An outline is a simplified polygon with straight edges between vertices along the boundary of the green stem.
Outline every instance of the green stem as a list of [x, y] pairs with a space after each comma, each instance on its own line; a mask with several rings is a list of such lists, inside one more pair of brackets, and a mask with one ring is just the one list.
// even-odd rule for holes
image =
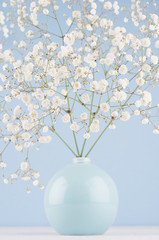
[[[62, 29], [57, 17], [56, 13], [54, 11], [55, 18], [57, 22], [58, 26], [62, 36], [62, 44], [64, 45], [64, 38], [63, 37], [64, 37]], [[79, 155], [79, 151], [77, 142], [76, 137], [74, 132], [73, 131], [73, 135], [76, 147], [78, 155]], [[65, 144], [68, 148], [69, 147], [69, 149], [73, 152], [73, 153], [76, 157], [76, 154], [74, 153], [72, 149], [71, 150], [70, 148], [67, 144], [66, 142], [65, 142], [61, 139]], [[70, 107], [69, 100], [67, 97], [67, 102], [69, 110], [71, 110]], [[70, 113], [70, 120], [72, 124], [72, 118]], [[64, 65], [64, 60], [63, 63]], [[67, 90], [67, 85], [66, 88]]]
[[[107, 126], [106, 126], [97, 139], [87, 153], [86, 156], [87, 157], [94, 147], [104, 133], [112, 122], [114, 120], [111, 120]], [[130, 99], [138, 88], [138, 85], [134, 90], [129, 97], [122, 106], [125, 106]], [[119, 113], [121, 111], [122, 107], [119, 109]]]
[[109, 123], [104, 129], [94, 143], [85, 156], [87, 157], [96, 144], [104, 133], [112, 122], [112, 119]]
[[[80, 155], [78, 146], [77, 141], [74, 130], [73, 133], [73, 135], [76, 148], [78, 156]], [[67, 97], [67, 101], [68, 109], [71, 111], [69, 100]], [[72, 122], [71, 112], [70, 115], [70, 121], [72, 125], [73, 120]], [[66, 91], [67, 89], [67, 84], [66, 86]]]
[[[92, 122], [91, 120], [92, 112], [93, 103], [94, 95], [94, 91], [92, 94], [91, 104], [90, 113], [89, 124], [87, 133], [88, 131], [89, 133], [90, 126]], [[85, 139], [83, 143], [83, 144], [80, 156], [82, 157], [84, 149], [87, 139]]]
[[65, 141], [56, 131], [52, 131], [51, 129], [51, 131], [57, 135], [55, 136], [59, 136], [58, 137], [67, 147], [74, 155], [76, 157], [78, 156], [76, 154], [72, 149]]
[[10, 143], [11, 142], [8, 142], [0, 154], [0, 156], [1, 156]]

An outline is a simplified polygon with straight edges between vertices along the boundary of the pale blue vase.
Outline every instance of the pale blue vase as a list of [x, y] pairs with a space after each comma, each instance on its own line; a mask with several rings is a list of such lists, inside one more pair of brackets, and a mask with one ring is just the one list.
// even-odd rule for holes
[[116, 217], [118, 206], [118, 195], [116, 187], [112, 179], [102, 170], [93, 164], [91, 164], [89, 158], [75, 158], [72, 164], [69, 165], [55, 175], [49, 182], [45, 192], [45, 209], [48, 220], [50, 224], [59, 234], [68, 235], [86, 235], [103, 234], [113, 223]]

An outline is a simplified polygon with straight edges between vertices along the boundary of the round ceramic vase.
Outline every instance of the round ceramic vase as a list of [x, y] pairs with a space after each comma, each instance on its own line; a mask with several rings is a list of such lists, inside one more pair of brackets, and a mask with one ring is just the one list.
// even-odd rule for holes
[[103, 234], [113, 223], [116, 217], [118, 206], [118, 195], [116, 187], [111, 177], [102, 170], [95, 165], [90, 163], [90, 160], [87, 158], [75, 158], [72, 163], [59, 172], [51, 179], [46, 188], [45, 193], [45, 199], [44, 201], [46, 214], [49, 222], [52, 226], [59, 234], [66, 235], [88, 235]]

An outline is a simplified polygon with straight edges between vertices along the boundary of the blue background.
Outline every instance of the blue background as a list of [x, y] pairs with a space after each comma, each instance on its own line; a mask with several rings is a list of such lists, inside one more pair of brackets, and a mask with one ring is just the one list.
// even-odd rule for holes
[[[133, 117], [126, 123], [121, 122], [117, 124], [116, 130], [108, 130], [96, 146], [96, 148], [91, 152], [90, 157], [93, 163], [94, 163], [106, 171], [114, 180], [117, 186], [119, 194], [119, 210], [115, 225], [159, 225], [159, 136], [152, 134], [152, 127], [142, 125], [139, 117]], [[44, 191], [39, 190], [37, 187], [32, 187], [32, 191], [30, 195], [27, 195], [25, 191], [25, 183], [19, 180], [12, 185], [4, 185], [0, 179], [0, 226], [29, 226], [48, 225], [43, 206]], [[37, 169], [41, 173], [40, 182], [46, 185], [51, 177], [59, 170], [72, 161], [73, 156], [57, 138], [53, 135], [53, 140], [50, 144], [42, 146], [41, 150], [39, 152], [32, 150], [30, 156], [33, 167]], [[16, 152], [12, 147], [4, 156], [8, 163], [11, 169], [14, 169], [15, 162], [20, 163], [23, 159], [21, 154]], [[64, 131], [66, 137], [70, 139], [72, 138], [71, 133], [67, 131]], [[60, 127], [64, 128], [65, 124]], [[158, 95], [156, 92], [156, 98]]]

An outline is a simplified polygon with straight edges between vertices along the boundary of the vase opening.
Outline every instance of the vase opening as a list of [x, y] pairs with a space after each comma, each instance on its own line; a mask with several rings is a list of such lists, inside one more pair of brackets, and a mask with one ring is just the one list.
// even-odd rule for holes
[[90, 159], [85, 157], [76, 157], [78, 158], [74, 158], [73, 161], [75, 163], [82, 164], [85, 163], [83, 164], [87, 163], [90, 163]]

